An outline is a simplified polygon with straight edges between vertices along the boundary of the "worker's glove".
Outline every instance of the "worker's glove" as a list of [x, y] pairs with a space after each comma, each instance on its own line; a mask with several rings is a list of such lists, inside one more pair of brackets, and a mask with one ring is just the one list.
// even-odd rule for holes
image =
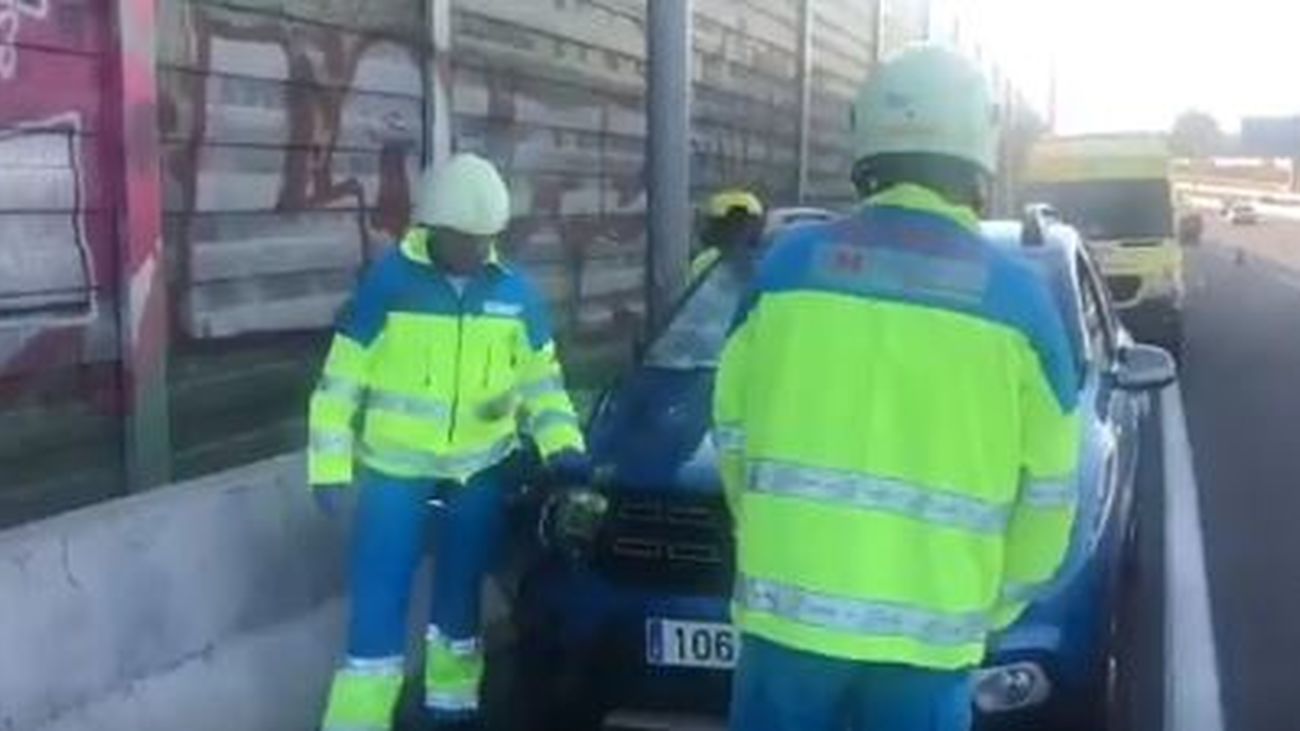
[[346, 491], [349, 486], [344, 483], [335, 483], [310, 486], [312, 497], [319, 511], [328, 517], [335, 518], [341, 511], [346, 495]]
[[599, 491], [588, 488], [568, 488], [553, 492], [544, 502], [538, 524], [538, 537], [544, 548], [555, 551], [569, 560], [582, 560], [590, 553], [602, 526], [609, 502]]
[[591, 484], [593, 471], [590, 459], [586, 454], [576, 449], [566, 449], [556, 454], [548, 460], [547, 467], [552, 483], [564, 487], [586, 487]]

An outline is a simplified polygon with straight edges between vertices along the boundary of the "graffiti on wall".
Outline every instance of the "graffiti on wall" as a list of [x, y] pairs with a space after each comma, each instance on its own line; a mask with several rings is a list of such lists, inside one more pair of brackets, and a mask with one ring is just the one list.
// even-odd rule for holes
[[166, 145], [165, 176], [168, 192], [168, 244], [181, 270], [177, 311], [181, 332], [194, 337], [221, 337], [255, 332], [311, 329], [327, 326], [354, 282], [356, 269], [401, 233], [409, 217], [412, 187], [424, 154], [423, 47], [338, 27], [216, 7], [189, 5], [177, 9], [186, 38], [162, 79], [161, 124]]
[[60, 4], [51, 0], [0, 0], [0, 187], [0, 372], [6, 377], [3, 389], [8, 395], [24, 387], [23, 374], [36, 376], [62, 366], [111, 361], [115, 358], [113, 308], [102, 306], [113, 298], [113, 230], [104, 191], [104, 161], [96, 141], [103, 128], [105, 17], [95, 6], [72, 0]]
[[17, 72], [19, 52], [17, 44], [20, 29], [23, 23], [27, 21], [47, 19], [49, 12], [49, 0], [0, 0], [0, 81], [12, 79]]
[[523, 265], [547, 294], [560, 328], [589, 342], [619, 340], [635, 332], [642, 313], [645, 257], [645, 189], [644, 32], [639, 12], [618, 12], [604, 4], [576, 3], [544, 7], [492, 0], [459, 6], [453, 19], [455, 56], [451, 97], [455, 114], [455, 148], [480, 152], [499, 164], [510, 182], [516, 217], [510, 236], [510, 257]]

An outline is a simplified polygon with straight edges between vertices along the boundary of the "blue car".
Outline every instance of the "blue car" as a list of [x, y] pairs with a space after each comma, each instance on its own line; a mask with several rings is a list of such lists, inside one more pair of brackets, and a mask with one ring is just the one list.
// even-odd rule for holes
[[[527, 570], [515, 604], [520, 653], [518, 674], [529, 717], [538, 728], [577, 730], [603, 727], [671, 728], [662, 719], [725, 716], [738, 639], [727, 618], [733, 570], [733, 538], [709, 435], [714, 374], [732, 314], [754, 271], [753, 262], [719, 262], [691, 288], [664, 329], [647, 346], [637, 364], [601, 400], [588, 427], [589, 443], [610, 502], [607, 519], [586, 561], [546, 558]], [[1112, 311], [1105, 286], [1076, 231], [1055, 221], [1028, 217], [1025, 221], [986, 222], [985, 237], [1037, 266], [1050, 285], [1070, 332], [1081, 373], [1085, 431], [1079, 483], [1081, 506], [1071, 550], [1053, 596], [1033, 606], [1016, 624], [993, 639], [984, 667], [975, 675], [974, 696], [981, 728], [1044, 723], [1046, 728], [1103, 726], [1115, 680], [1115, 607], [1134, 524], [1133, 498], [1141, 419], [1147, 407], [1145, 393], [1173, 380], [1173, 362], [1164, 351], [1133, 343]]]

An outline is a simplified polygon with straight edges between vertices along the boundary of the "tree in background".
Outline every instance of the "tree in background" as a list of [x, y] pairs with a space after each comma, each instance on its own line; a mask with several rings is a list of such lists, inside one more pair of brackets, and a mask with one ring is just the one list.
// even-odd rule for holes
[[1172, 151], [1177, 155], [1194, 159], [1203, 159], [1222, 153], [1226, 147], [1226, 136], [1213, 116], [1205, 112], [1193, 109], [1185, 111], [1176, 118], [1171, 131], [1170, 140]]

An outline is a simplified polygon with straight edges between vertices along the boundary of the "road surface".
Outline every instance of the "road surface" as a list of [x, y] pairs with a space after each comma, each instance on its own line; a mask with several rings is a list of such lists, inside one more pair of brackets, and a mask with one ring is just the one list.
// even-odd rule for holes
[[1258, 226], [1230, 226], [1210, 220], [1203, 246], [1189, 251], [1186, 361], [1181, 382], [1199, 490], [1226, 726], [1234, 731], [1283, 731], [1300, 728], [1296, 708], [1300, 660], [1300, 424], [1300, 222], [1268, 218]]

